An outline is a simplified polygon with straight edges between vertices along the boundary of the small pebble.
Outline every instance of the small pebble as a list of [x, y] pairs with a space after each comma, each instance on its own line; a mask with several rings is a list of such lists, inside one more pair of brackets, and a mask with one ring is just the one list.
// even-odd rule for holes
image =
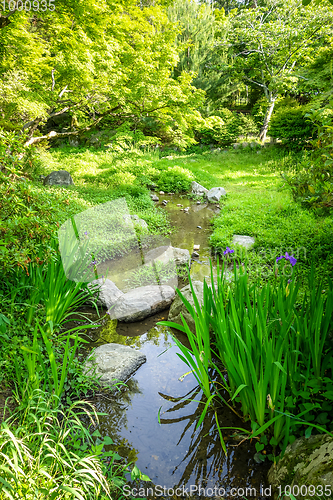
[[167, 204], [168, 202], [168, 200], [163, 200], [163, 203]]
[[184, 205], [180, 204], [177, 204], [177, 206], [182, 207]]
[[200, 249], [200, 245], [194, 245], [193, 248], [194, 251], [196, 251]]
[[197, 252], [193, 252], [192, 255], [192, 257], [196, 257], [195, 258], [199, 257], [199, 253]]
[[165, 194], [164, 191], [160, 191], [159, 193], [160, 195], [164, 195]]
[[202, 203], [199, 201], [197, 201], [197, 205], [200, 205]]
[[202, 229], [202, 227], [201, 226], [197, 226], [197, 228]]

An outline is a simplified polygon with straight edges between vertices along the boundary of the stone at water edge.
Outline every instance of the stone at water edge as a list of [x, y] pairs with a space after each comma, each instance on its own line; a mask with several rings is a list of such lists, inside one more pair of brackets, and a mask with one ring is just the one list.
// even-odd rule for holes
[[133, 224], [135, 228], [136, 227], [140, 227], [144, 230], [147, 231], [148, 229], [148, 224], [144, 220], [139, 218], [138, 215], [133, 215], [125, 214], [127, 215], [123, 215], [123, 220], [125, 221], [126, 225], [130, 225]]
[[[272, 487], [272, 500], [277, 500], [279, 496], [279, 486], [283, 494], [285, 486], [289, 485], [293, 492], [293, 486], [298, 486], [300, 489], [303, 484], [308, 488], [313, 485], [318, 492], [317, 487], [322, 486], [322, 490], [325, 495], [325, 485], [332, 489], [333, 483], [333, 438], [327, 434], [311, 436], [307, 439], [303, 436], [287, 446], [284, 456], [278, 463], [270, 468], [268, 475], [268, 480]], [[308, 496], [304, 496], [296, 495], [296, 498], [308, 498]], [[327, 495], [329, 499], [331, 495]]]
[[[94, 374], [99, 378], [99, 384], [102, 386], [111, 386], [118, 381], [126, 382], [131, 376], [142, 364], [146, 362], [146, 356], [142, 353], [129, 346], [121, 345], [111, 343], [113, 344], [107, 344], [97, 347], [87, 359], [84, 365], [84, 371], [85, 375]], [[117, 387], [111, 387], [111, 392], [118, 392]]]
[[207, 189], [198, 183], [194, 181], [193, 181], [191, 185], [192, 189], [192, 193], [196, 194], [197, 195], [201, 196], [205, 195], [208, 191], [208, 189]]
[[99, 279], [93, 281], [88, 284], [89, 289], [97, 288], [96, 293], [97, 298], [96, 300], [96, 304], [101, 307], [110, 308], [114, 305], [119, 298], [125, 294], [118, 289], [116, 285], [112, 281], [108, 279], [99, 278]]
[[226, 195], [227, 194], [224, 188], [222, 187], [217, 187], [210, 189], [206, 194], [207, 200], [212, 203], [217, 202], [219, 202], [221, 197]]
[[174, 247], [170, 246], [162, 246], [153, 249], [147, 252], [144, 256], [144, 260], [146, 265], [154, 262], [155, 261], [159, 261], [165, 265], [167, 265], [172, 258], [178, 268], [186, 268], [187, 264], [190, 268], [190, 254], [188, 250]]
[[109, 310], [109, 315], [111, 319], [118, 319], [119, 321], [130, 322], [134, 322], [139, 321], [153, 315], [158, 312], [163, 310], [170, 306], [175, 296], [175, 292], [173, 288], [167, 285], [150, 285], [148, 286], [138, 287], [124, 294], [117, 301], [114, 307]]
[[[168, 320], [183, 325], [180, 314], [182, 314], [191, 331], [195, 334], [195, 324], [194, 320], [190, 314], [187, 310], [184, 304], [180, 298], [177, 293], [174, 301], [171, 306], [169, 313]], [[192, 281], [192, 283], [195, 293], [200, 305], [202, 305], [203, 301], [203, 292], [204, 286], [203, 282], [199, 281]], [[180, 290], [181, 292], [191, 305], [194, 306], [194, 302], [192, 294], [190, 285], [187, 285]]]
[[64, 170], [59, 170], [61, 171], [54, 171], [52, 172], [43, 179], [43, 184], [46, 185], [62, 185], [66, 186], [70, 185], [74, 185], [74, 183], [70, 173]]
[[253, 246], [255, 242], [255, 238], [253, 237], [248, 236], [244, 235], [234, 235], [233, 238], [233, 244], [237, 244], [247, 249], [249, 249]]
[[153, 194], [151, 196], [152, 201], [157, 202], [159, 201], [159, 197], [157, 195]]

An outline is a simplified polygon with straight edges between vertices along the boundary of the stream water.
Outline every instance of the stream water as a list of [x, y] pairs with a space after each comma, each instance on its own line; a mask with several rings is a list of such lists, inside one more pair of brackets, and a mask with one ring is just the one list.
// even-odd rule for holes
[[[241, 431], [223, 431], [228, 454], [224, 455], [216, 428], [214, 413], [208, 412], [202, 424], [197, 429], [197, 424], [205, 402], [204, 398], [192, 373], [182, 377], [189, 369], [177, 355], [178, 350], [169, 331], [156, 323], [167, 318], [168, 310], [138, 323], [118, 323], [115, 331], [114, 322], [108, 321], [98, 332], [98, 343], [114, 342], [131, 346], [143, 352], [147, 358], [147, 362], [141, 366], [128, 383], [128, 387], [115, 398], [105, 394], [94, 400], [98, 411], [105, 413], [100, 419], [99, 430], [102, 436], [110, 436], [114, 443], [113, 447], [127, 462], [135, 461], [139, 469], [150, 477], [152, 483], [140, 483], [141, 487], [149, 488], [148, 497], [160, 497], [171, 498], [184, 497], [191, 492], [194, 497], [235, 498], [268, 498], [262, 488], [267, 488], [266, 479], [268, 463], [255, 463], [254, 456], [256, 452], [254, 443], [242, 442]], [[210, 221], [218, 209], [210, 205], [197, 203], [184, 198], [164, 194], [163, 199], [170, 200], [164, 209], [169, 212], [172, 222], [178, 229], [170, 238], [173, 246], [187, 249], [192, 253], [194, 245], [200, 245], [199, 257], [192, 262], [191, 277], [202, 280], [210, 275], [209, 260], [211, 256], [209, 248]], [[219, 411], [219, 422], [222, 427], [244, 427], [244, 422], [225, 405]], [[188, 213], [180, 210], [189, 206]], [[185, 344], [187, 339], [179, 337]]]

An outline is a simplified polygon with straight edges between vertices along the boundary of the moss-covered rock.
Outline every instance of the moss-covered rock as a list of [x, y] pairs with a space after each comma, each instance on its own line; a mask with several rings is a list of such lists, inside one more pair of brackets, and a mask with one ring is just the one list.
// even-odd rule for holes
[[[333, 489], [333, 438], [325, 434], [312, 436], [307, 439], [304, 437], [298, 439], [288, 446], [284, 455], [277, 465], [273, 465], [268, 474], [268, 480], [272, 487], [272, 499], [277, 500], [280, 491], [285, 492], [284, 488], [288, 485], [301, 487], [303, 485], [308, 486], [323, 487], [323, 491], [322, 495], [325, 495], [325, 486], [327, 487], [326, 493]], [[304, 494], [295, 497], [301, 499], [310, 498], [312, 495], [304, 496]]]

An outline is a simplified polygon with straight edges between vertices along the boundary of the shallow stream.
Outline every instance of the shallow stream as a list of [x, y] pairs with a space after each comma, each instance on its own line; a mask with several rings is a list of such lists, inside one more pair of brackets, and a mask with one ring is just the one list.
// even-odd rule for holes
[[[114, 342], [132, 346], [146, 354], [147, 362], [141, 366], [128, 383], [128, 388], [114, 399], [106, 394], [95, 399], [96, 408], [107, 415], [100, 417], [99, 431], [104, 436], [110, 436], [114, 442], [113, 448], [128, 461], [135, 461], [139, 469], [150, 477], [152, 483], [141, 483], [142, 487], [156, 488], [147, 496], [175, 498], [184, 496], [191, 491], [194, 497], [235, 498], [267, 498], [260, 488], [268, 486], [265, 478], [269, 464], [257, 464], [253, 458], [256, 452], [254, 443], [244, 442], [240, 431], [223, 431], [229, 455], [225, 456], [220, 443], [213, 412], [207, 414], [203, 423], [196, 429], [205, 400], [192, 373], [183, 376], [189, 369], [177, 356], [178, 350], [169, 331], [164, 327], [155, 324], [159, 321], [167, 319], [168, 310], [138, 323], [118, 323], [116, 330], [110, 320], [99, 332], [99, 343]], [[170, 236], [171, 243], [175, 247], [188, 249], [192, 253], [194, 245], [200, 245], [199, 257], [192, 262], [191, 277], [202, 280], [211, 273], [209, 266], [210, 252], [208, 242], [210, 231], [210, 219], [220, 210], [213, 206], [170, 195], [163, 195], [163, 199], [170, 200], [164, 209], [168, 211], [178, 231]], [[244, 422], [225, 405], [219, 411], [219, 422], [222, 427], [244, 427]], [[189, 207], [188, 214], [180, 209]], [[187, 339], [179, 337], [185, 344]]]

